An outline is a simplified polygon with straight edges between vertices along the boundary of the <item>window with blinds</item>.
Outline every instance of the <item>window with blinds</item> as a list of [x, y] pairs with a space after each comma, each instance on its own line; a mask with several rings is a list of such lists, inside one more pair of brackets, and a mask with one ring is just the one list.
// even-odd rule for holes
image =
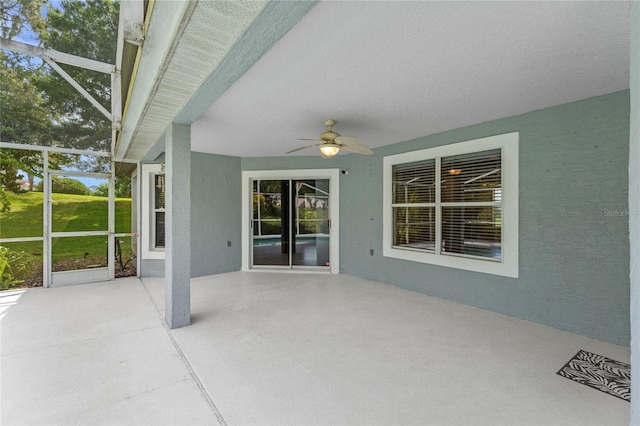
[[476, 256], [494, 260], [501, 259], [502, 246], [501, 231], [502, 178], [501, 149], [493, 150], [441, 158], [440, 176], [441, 180], [441, 192], [440, 206], [442, 213], [442, 254]]
[[154, 179], [154, 203], [153, 207], [154, 211], [154, 221], [155, 235], [154, 248], [165, 248], [165, 174], [155, 174]]
[[435, 159], [393, 166], [393, 203], [394, 231], [393, 246], [421, 250], [434, 251], [435, 247], [436, 218], [435, 214], [436, 198], [435, 175], [436, 177]]
[[[384, 250], [386, 256], [513, 276], [517, 276], [518, 218], [517, 184], [518, 180], [518, 133], [512, 133], [498, 136], [385, 157], [385, 189]], [[487, 264], [503, 264], [495, 267]]]
[[[490, 259], [501, 259], [501, 149], [444, 157], [392, 166], [393, 186], [393, 247], [436, 252], [436, 219], [440, 217], [440, 255], [455, 255], [478, 256]], [[440, 171], [439, 188], [436, 188], [436, 166], [438, 162]]]

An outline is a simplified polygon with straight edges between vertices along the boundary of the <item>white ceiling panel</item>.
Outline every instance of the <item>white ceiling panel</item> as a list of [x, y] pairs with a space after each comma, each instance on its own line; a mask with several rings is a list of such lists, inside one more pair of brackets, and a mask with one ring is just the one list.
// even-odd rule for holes
[[[361, 137], [372, 148], [628, 88], [630, 2], [504, 2], [322, 1], [315, 7], [211, 106], [192, 126], [192, 150], [238, 156], [277, 156], [302, 145], [295, 138], [312, 138], [324, 130], [323, 121], [328, 118], [337, 120], [335, 130], [347, 136]], [[314, 151], [300, 151], [299, 155], [316, 155]]]

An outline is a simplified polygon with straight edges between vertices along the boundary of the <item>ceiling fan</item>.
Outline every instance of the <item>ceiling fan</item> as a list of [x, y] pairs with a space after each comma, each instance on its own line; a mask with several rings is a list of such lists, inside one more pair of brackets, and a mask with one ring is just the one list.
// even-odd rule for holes
[[320, 134], [317, 139], [296, 139], [298, 140], [318, 142], [316, 144], [294, 149], [286, 153], [289, 154], [301, 150], [314, 147], [319, 148], [320, 152], [323, 157], [328, 158], [335, 156], [341, 149], [345, 151], [361, 154], [370, 155], [373, 153], [370, 149], [363, 145], [361, 139], [353, 137], [342, 136], [333, 130], [333, 126], [337, 123], [333, 120], [330, 119], [325, 121], [325, 126], [327, 126], [328, 130]]

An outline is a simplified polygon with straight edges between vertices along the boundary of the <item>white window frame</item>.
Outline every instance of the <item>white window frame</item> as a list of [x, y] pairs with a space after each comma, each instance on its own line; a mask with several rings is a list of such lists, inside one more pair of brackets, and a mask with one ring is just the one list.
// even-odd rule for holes
[[[339, 237], [340, 233], [339, 222], [339, 180], [340, 174], [339, 169], [297, 169], [293, 170], [247, 170], [242, 172], [242, 271], [266, 271], [270, 269], [258, 268], [252, 268], [251, 264], [252, 236], [251, 224], [253, 220], [253, 199], [252, 180], [297, 179], [329, 179], [329, 198], [330, 214], [329, 218], [331, 222], [330, 233], [330, 262], [329, 273], [338, 274], [340, 270], [339, 265], [340, 256], [339, 251]], [[287, 269], [273, 269], [278, 272], [311, 272], [303, 267]]]
[[[519, 132], [509, 133], [400, 154], [385, 156], [383, 160], [383, 256], [411, 261], [510, 277], [518, 279], [519, 273], [518, 253], [519, 249], [519, 193]], [[485, 151], [494, 149], [502, 149], [502, 237], [501, 260], [475, 258], [444, 255], [430, 252], [410, 250], [393, 247], [393, 199], [392, 170], [395, 165], [451, 156]], [[440, 215], [437, 210], [436, 217], [440, 221]], [[436, 168], [436, 177], [440, 171]]]
[[140, 234], [142, 249], [141, 251], [142, 259], [165, 259], [165, 248], [156, 248], [154, 243], [155, 239], [155, 223], [154, 194], [155, 175], [163, 173], [162, 164], [142, 164], [142, 172], [140, 178], [142, 182], [141, 211], [142, 209]]

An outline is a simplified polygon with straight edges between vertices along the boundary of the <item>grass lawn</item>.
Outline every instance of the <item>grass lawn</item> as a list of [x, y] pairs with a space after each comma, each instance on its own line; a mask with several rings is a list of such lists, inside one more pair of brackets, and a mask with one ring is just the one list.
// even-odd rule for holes
[[[52, 194], [52, 228], [53, 232], [76, 231], [98, 231], [107, 230], [108, 199], [103, 197], [62, 194]], [[11, 212], [0, 214], [0, 238], [39, 237], [43, 236], [43, 192], [30, 192], [21, 194], [7, 193], [11, 204]], [[90, 237], [66, 237], [53, 239], [52, 256], [53, 262], [90, 257], [103, 258], [106, 263], [107, 236], [92, 236]], [[115, 203], [116, 233], [131, 232], [131, 199], [116, 198]], [[38, 256], [42, 256], [42, 241], [30, 242], [8, 243], [1, 244], [12, 250], [23, 251]], [[123, 238], [121, 242], [123, 257], [130, 258], [131, 250], [130, 238]]]

